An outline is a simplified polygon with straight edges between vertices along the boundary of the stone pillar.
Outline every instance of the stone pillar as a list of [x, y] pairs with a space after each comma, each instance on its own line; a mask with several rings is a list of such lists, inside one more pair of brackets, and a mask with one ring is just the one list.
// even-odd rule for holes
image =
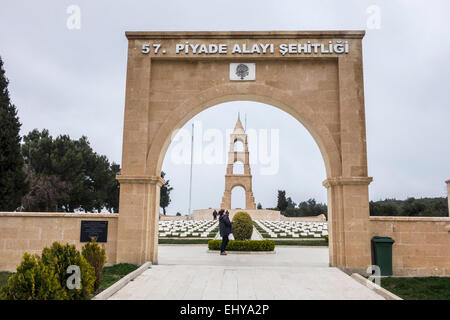
[[119, 213], [117, 241], [117, 263], [127, 262], [140, 265], [147, 261], [157, 264], [158, 260], [158, 231], [160, 188], [164, 182], [159, 176], [129, 176], [119, 175], [115, 178], [120, 182], [120, 192]]
[[329, 247], [330, 259], [330, 266], [337, 267], [350, 272], [364, 272], [371, 264], [371, 253], [369, 223], [369, 203], [368, 186], [373, 179], [369, 177], [349, 177], [347, 178], [339, 177], [325, 180], [322, 184], [327, 188], [328, 200]]
[[450, 179], [446, 181], [447, 187], [448, 202], [449, 212], [449, 217], [450, 215]]
[[220, 207], [222, 209], [231, 209], [231, 191], [229, 191], [225, 190], [224, 193]]
[[252, 191], [246, 191], [246, 210], [256, 210], [256, 206], [254, 197]]

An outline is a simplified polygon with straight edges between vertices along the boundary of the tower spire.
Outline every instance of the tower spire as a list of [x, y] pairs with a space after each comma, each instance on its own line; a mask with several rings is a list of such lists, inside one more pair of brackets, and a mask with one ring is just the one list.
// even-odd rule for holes
[[240, 115], [238, 112], [238, 117], [233, 133], [239, 134], [240, 133], [245, 133], [245, 130], [240, 119]]

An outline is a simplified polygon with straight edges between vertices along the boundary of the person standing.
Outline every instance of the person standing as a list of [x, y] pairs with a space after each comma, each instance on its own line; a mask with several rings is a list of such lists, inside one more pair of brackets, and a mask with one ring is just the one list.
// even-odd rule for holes
[[[232, 234], [234, 233], [233, 226], [232, 227], [233, 223], [230, 219], [229, 221], [231, 221], [231, 228], [230, 233]], [[227, 211], [226, 209], [225, 214], [228, 218], [229, 220], [229, 216], [230, 214], [228, 210]]]
[[225, 255], [227, 254], [225, 250], [227, 245], [229, 241], [229, 235], [232, 231], [232, 223], [229, 219], [229, 216], [225, 213], [223, 209], [222, 208], [219, 212], [219, 224], [220, 236], [222, 237], [221, 250], [220, 255]]
[[217, 218], [217, 216], [218, 214], [216, 210], [214, 210], [213, 213], [213, 220], [216, 220]]

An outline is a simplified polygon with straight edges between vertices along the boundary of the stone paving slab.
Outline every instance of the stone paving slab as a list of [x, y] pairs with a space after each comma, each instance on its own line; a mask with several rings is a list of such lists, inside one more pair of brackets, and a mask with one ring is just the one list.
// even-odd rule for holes
[[384, 299], [382, 297], [338, 269], [328, 267], [328, 248], [303, 248], [277, 247], [277, 253], [273, 255], [230, 255], [224, 256], [209, 254], [205, 245], [187, 245], [169, 246], [159, 245], [159, 265], [154, 265], [113, 295], [110, 299], [168, 299], [173, 300], [196, 299], [251, 299], [291, 299], [300, 300], [309, 299], [314, 300], [325, 299]]
[[355, 300], [366, 299], [384, 300], [382, 297], [336, 268], [292, 267], [248, 267], [226, 266], [156, 265], [146, 271], [115, 294], [109, 299], [116, 300], [128, 299], [151, 300], [163, 299], [178, 300], [192, 299], [199, 300], [241, 300], [245, 299], [256, 300], [262, 299], [275, 300], [279, 299], [296, 300], [326, 300], [330, 299], [345, 300]]
[[159, 265], [205, 265], [228, 266], [291, 266], [314, 267], [329, 267], [329, 251], [327, 247], [291, 247], [275, 246], [276, 254], [262, 255], [247, 255], [241, 254], [222, 256], [218, 253], [216, 254], [208, 253], [207, 245], [201, 244], [199, 245], [159, 245]]

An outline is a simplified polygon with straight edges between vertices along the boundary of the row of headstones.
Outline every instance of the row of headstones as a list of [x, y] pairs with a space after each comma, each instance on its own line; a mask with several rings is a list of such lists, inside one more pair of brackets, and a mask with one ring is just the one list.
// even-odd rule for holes
[[259, 226], [268, 233], [271, 238], [285, 237], [289, 236], [294, 238], [305, 237], [311, 236], [315, 238], [321, 238], [326, 235], [328, 235], [328, 227], [326, 223], [310, 223], [300, 222], [296, 224], [291, 222], [287, 224], [282, 222], [277, 223], [272, 221], [268, 222], [264, 221], [255, 221]]
[[[159, 232], [160, 230], [159, 237], [166, 237], [170, 236], [177, 237], [188, 237], [188, 236], [205, 238], [208, 237], [212, 230], [217, 227], [217, 222], [213, 222], [207, 221], [208, 222], [200, 221], [194, 221], [194, 223], [191, 221], [186, 221], [186, 224], [174, 223], [170, 224], [164, 223], [162, 228], [160, 224]], [[199, 231], [201, 232], [194, 232]]]
[[217, 223], [208, 221], [207, 222], [203, 221], [199, 221], [195, 222], [188, 221], [183, 223], [177, 222], [179, 223], [174, 223], [170, 221], [169, 222], [165, 221], [163, 221], [159, 223], [159, 230], [167, 231], [172, 230], [178, 230], [182, 231], [193, 230], [206, 229]]
[[270, 229], [274, 231], [287, 230], [299, 231], [303, 230], [306, 231], [308, 230], [313, 231], [317, 231], [328, 230], [328, 226], [327, 223], [314, 223], [300, 222], [296, 223], [288, 222], [290, 223], [280, 222], [267, 221], [263, 221], [261, 222], [263, 226]]

